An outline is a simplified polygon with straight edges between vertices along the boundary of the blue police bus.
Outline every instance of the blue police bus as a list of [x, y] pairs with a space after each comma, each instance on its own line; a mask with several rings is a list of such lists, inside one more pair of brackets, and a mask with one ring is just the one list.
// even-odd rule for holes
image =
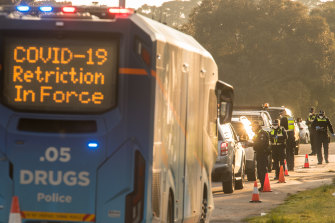
[[126, 222], [207, 222], [214, 207], [211, 189], [211, 171], [217, 155], [217, 123], [230, 121], [233, 102], [233, 87], [218, 80], [217, 66], [209, 53], [191, 37], [125, 8], [27, 6], [0, 6], [0, 72], [1, 76], [0, 131], [0, 223], [8, 223], [13, 196], [18, 198], [23, 223]]

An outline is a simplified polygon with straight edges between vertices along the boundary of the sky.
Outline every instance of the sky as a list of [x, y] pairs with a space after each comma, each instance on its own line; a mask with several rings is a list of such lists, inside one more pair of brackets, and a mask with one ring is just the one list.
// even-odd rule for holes
[[[125, 0], [126, 2], [126, 7], [130, 8], [134, 8], [136, 9], [140, 7], [145, 4], [159, 6], [164, 2], [169, 0]], [[117, 6], [119, 5], [119, 1], [117, 0], [71, 0], [73, 5], [89, 5], [93, 2], [99, 2], [100, 4], [112, 6]]]

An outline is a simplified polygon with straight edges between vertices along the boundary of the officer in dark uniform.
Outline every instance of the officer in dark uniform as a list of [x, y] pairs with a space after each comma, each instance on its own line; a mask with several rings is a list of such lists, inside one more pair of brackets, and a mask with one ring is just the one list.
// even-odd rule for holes
[[284, 127], [287, 133], [286, 150], [286, 154], [287, 166], [289, 171], [294, 171], [294, 152], [295, 146], [294, 127], [294, 121], [293, 117], [289, 116], [286, 111], [287, 110], [283, 110], [281, 113], [280, 126]]
[[327, 130], [328, 127], [333, 137], [334, 135], [335, 137], [334, 132], [332, 126], [329, 120], [325, 115], [325, 112], [321, 110], [317, 116], [316, 117], [312, 124], [312, 128], [315, 129], [316, 133], [316, 149], [318, 161], [318, 164], [322, 164], [323, 157], [322, 156], [322, 145], [323, 143], [324, 151], [324, 158], [326, 163], [328, 163], [328, 148], [329, 140]]
[[272, 152], [274, 162], [275, 174], [275, 180], [279, 180], [280, 165], [283, 165], [284, 168], [285, 151], [287, 136], [287, 134], [284, 128], [279, 126], [279, 120], [274, 120], [272, 124], [272, 130], [270, 133], [271, 150]]
[[267, 132], [262, 129], [260, 124], [256, 121], [252, 123], [252, 128], [255, 135], [253, 139], [253, 146], [254, 150], [256, 153], [257, 169], [257, 173], [261, 183], [261, 188], [260, 186], [259, 191], [262, 191], [264, 186], [265, 175], [267, 172], [268, 161], [268, 157], [269, 151], [268, 152], [269, 144], [269, 137]]
[[308, 127], [310, 135], [310, 140], [311, 148], [312, 152], [308, 155], [317, 155], [315, 146], [316, 147], [315, 143], [316, 139], [315, 140], [316, 134], [316, 132], [314, 128], [312, 128], [312, 124], [314, 120], [316, 117], [316, 115], [313, 106], [310, 110], [309, 115], [306, 121], [306, 124]]

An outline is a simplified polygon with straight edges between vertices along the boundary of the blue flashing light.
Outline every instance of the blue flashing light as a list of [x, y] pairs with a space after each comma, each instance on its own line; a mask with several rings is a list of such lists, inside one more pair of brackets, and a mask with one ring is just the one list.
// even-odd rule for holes
[[43, 6], [39, 7], [39, 10], [42, 12], [52, 12], [53, 11], [53, 7], [49, 6]]
[[88, 144], [88, 148], [91, 149], [97, 149], [99, 146], [97, 142], [89, 142]]
[[23, 12], [27, 12], [31, 9], [30, 8], [29, 6], [25, 6], [21, 5], [22, 6], [18, 6], [16, 7], [18, 11]]

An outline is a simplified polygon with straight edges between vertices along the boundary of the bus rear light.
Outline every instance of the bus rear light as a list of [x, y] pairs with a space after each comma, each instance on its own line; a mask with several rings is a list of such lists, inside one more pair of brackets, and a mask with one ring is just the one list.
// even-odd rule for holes
[[134, 13], [134, 10], [133, 9], [123, 8], [118, 8], [112, 7], [114, 8], [109, 8], [108, 11], [110, 14], [115, 15], [121, 17], [126, 17]]
[[66, 6], [62, 7], [62, 12], [67, 13], [75, 13], [76, 12], [76, 8], [72, 6]]
[[144, 198], [145, 176], [145, 161], [143, 157], [139, 151], [135, 151], [134, 182], [134, 189], [132, 193], [131, 193], [126, 196], [126, 206], [125, 221], [126, 223], [130, 223], [141, 222], [143, 218], [144, 204]]
[[228, 143], [226, 142], [222, 142], [220, 146], [220, 155], [223, 156], [227, 155], [228, 153]]

